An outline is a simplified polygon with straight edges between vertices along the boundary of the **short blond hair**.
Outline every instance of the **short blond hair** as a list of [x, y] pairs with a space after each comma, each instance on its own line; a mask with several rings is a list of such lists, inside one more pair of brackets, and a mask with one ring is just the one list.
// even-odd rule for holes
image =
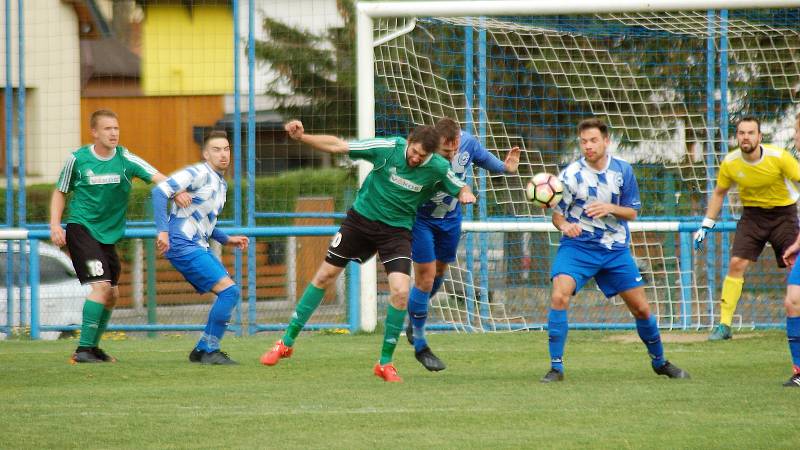
[[91, 129], [96, 129], [97, 123], [101, 117], [106, 117], [116, 119], [118, 120], [117, 114], [110, 110], [106, 109], [101, 109], [92, 113], [90, 117], [90, 125]]

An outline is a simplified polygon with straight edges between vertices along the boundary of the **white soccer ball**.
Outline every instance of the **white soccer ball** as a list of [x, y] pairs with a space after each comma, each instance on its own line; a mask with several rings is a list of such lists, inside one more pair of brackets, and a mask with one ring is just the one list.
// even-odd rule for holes
[[527, 183], [525, 192], [528, 200], [541, 207], [546, 208], [554, 207], [563, 198], [563, 186], [559, 179], [555, 176], [546, 172], [542, 172], [534, 175], [531, 180]]

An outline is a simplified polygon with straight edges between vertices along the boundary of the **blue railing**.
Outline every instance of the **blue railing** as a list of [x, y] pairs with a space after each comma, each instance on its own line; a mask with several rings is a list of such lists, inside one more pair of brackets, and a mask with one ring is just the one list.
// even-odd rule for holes
[[[38, 249], [40, 240], [50, 240], [49, 231], [37, 229], [33, 230], [5, 230], [9, 232], [17, 231], [19, 236], [14, 236], [12, 240], [29, 241], [30, 249], [28, 281], [31, 289], [31, 306], [30, 333], [32, 339], [38, 339], [42, 331], [68, 331], [78, 329], [78, 326], [43, 326], [40, 321], [39, 294], [39, 281], [40, 265]], [[308, 226], [298, 227], [227, 228], [223, 230], [232, 235], [245, 235], [251, 237], [325, 236], [332, 236], [339, 228], [334, 226]], [[360, 267], [352, 262], [347, 269], [348, 277], [350, 281], [347, 298], [348, 304], [348, 323], [325, 323], [309, 324], [305, 329], [347, 328], [352, 332], [358, 331], [360, 312], [358, 281], [360, 274]], [[202, 325], [189, 324], [148, 324], [108, 325], [110, 331], [196, 331], [204, 329]], [[248, 330], [250, 334], [261, 331], [286, 329], [287, 324], [258, 325], [255, 321], [255, 315], [249, 318]], [[153, 228], [127, 229], [124, 238], [135, 238], [154, 239], [157, 231]], [[256, 289], [251, 287], [248, 291], [247, 303], [249, 311], [256, 311]], [[12, 315], [8, 320], [5, 332], [10, 333], [14, 322]], [[249, 280], [255, 280], [255, 267], [250, 267]], [[233, 326], [231, 330], [241, 333], [244, 329], [240, 326]]]
[[[40, 229], [5, 229], [5, 233], [12, 240], [29, 240], [30, 254], [28, 261], [28, 281], [31, 289], [30, 314], [31, 338], [38, 339], [42, 331], [68, 331], [78, 329], [76, 325], [50, 326], [41, 325], [40, 317], [39, 276], [39, 240], [49, 240], [49, 231]], [[692, 297], [693, 233], [700, 225], [700, 221], [690, 222], [673, 222], [672, 230], [678, 233], [680, 252], [679, 262], [681, 269], [681, 307], [680, 328], [685, 329], [692, 327], [691, 318], [691, 304], [697, 300]], [[360, 297], [359, 288], [360, 268], [352, 262], [347, 268], [347, 276], [348, 284], [347, 295], [348, 306], [347, 323], [323, 323], [309, 324], [306, 328], [310, 330], [336, 328], [344, 328], [354, 332], [359, 330], [360, 322]], [[225, 228], [226, 233], [254, 237], [327, 236], [332, 236], [339, 228], [335, 226], [305, 226], [299, 227], [285, 226], [256, 228], [234, 227]], [[154, 315], [150, 324], [111, 324], [108, 330], [117, 331], [196, 331], [204, 329], [202, 325], [192, 324], [156, 324]], [[256, 303], [256, 290], [252, 287], [248, 292], [247, 298], [240, 301], [246, 301], [251, 314], [248, 318], [247, 333], [251, 334], [263, 331], [273, 331], [286, 329], [287, 323], [268, 324], [258, 324], [255, 317]], [[153, 239], [156, 235], [155, 228], [134, 228], [126, 230], [125, 238]], [[628, 325], [619, 323], [575, 323], [572, 328], [582, 328], [627, 329]], [[718, 223], [713, 232], [729, 232], [735, 230], [737, 223], [730, 221]], [[447, 324], [431, 324], [431, 330], [451, 330], [459, 326]], [[780, 324], [763, 323], [755, 325], [761, 328], [780, 327]], [[246, 332], [240, 321], [238, 326], [232, 326], [231, 330], [240, 333]], [[10, 316], [4, 331], [10, 333], [14, 320]], [[249, 279], [255, 280], [254, 267], [248, 267]], [[482, 279], [480, 288], [488, 292], [488, 282]], [[528, 325], [524, 328], [542, 328], [544, 324]], [[517, 325], [510, 324], [506, 328], [514, 330]], [[149, 307], [155, 307], [154, 301]]]

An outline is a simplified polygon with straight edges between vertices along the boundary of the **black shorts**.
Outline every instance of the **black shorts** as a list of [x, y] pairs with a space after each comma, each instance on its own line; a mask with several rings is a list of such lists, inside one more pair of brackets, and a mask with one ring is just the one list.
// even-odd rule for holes
[[377, 252], [381, 261], [384, 266], [386, 273], [401, 272], [410, 275], [411, 267], [411, 231], [407, 229], [388, 225], [379, 221], [373, 221], [350, 209], [345, 219], [330, 244], [325, 261], [337, 267], [345, 267], [350, 260], [355, 261], [360, 264], [368, 260]]
[[120, 278], [121, 266], [114, 244], [104, 244], [99, 242], [93, 237], [85, 226], [73, 223], [68, 223], [66, 229], [66, 242], [76, 273], [81, 284], [88, 284], [98, 282], [109, 282], [113, 286], [117, 286]]
[[744, 207], [742, 217], [738, 222], [733, 244], [732, 255], [738, 257], [756, 262], [766, 243], [770, 243], [775, 254], [778, 267], [786, 267], [782, 257], [783, 253], [795, 240], [798, 234], [798, 220], [796, 203], [791, 205], [769, 209], [756, 207]]

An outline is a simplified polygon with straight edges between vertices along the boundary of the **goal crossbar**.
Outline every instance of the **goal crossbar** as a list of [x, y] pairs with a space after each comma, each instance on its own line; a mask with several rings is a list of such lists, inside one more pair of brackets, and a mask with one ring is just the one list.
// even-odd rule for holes
[[687, 10], [729, 9], [795, 7], [800, 5], [797, 0], [761, 0], [756, 4], [751, 0], [617, 0], [610, 2], [598, 2], [594, 0], [564, 0], [556, 2], [521, 0], [509, 0], [493, 1], [482, 0], [478, 1], [416, 1], [358, 2], [357, 11], [370, 18], [387, 17], [411, 17], [434, 16], [448, 17], [461, 16], [535, 15], [626, 12], [659, 12]]

